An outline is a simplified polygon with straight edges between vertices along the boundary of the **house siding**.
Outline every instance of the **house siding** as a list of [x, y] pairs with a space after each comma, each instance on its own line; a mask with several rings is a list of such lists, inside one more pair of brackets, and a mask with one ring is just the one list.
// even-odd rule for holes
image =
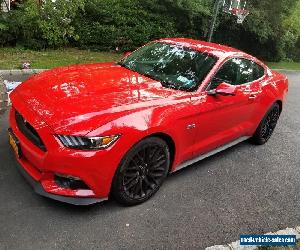
[[1, 9], [0, 10], [3, 12], [8, 12], [10, 9], [10, 0], [0, 0], [1, 6], [0, 4]]

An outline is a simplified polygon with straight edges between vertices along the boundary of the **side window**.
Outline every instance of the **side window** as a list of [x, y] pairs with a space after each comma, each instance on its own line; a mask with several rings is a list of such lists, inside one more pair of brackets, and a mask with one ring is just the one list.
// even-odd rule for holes
[[208, 88], [208, 90], [212, 90], [216, 88], [223, 82], [233, 85], [242, 85], [256, 80], [262, 77], [265, 73], [264, 68], [252, 61], [247, 59], [239, 58], [234, 58], [224, 63], [224, 64], [215, 75]]
[[253, 62], [249, 60], [245, 59], [239, 59], [239, 67], [237, 80], [236, 85], [240, 85], [248, 83], [253, 81], [254, 70], [253, 66]]
[[253, 62], [254, 73], [254, 77], [253, 80], [256, 80], [264, 76], [265, 72], [265, 69], [261, 66]]
[[238, 65], [237, 60], [240, 60], [238, 59], [231, 59], [223, 64], [223, 65], [216, 74], [213, 78], [208, 88], [208, 90], [212, 90], [218, 87], [218, 85], [222, 83], [223, 82], [225, 82], [233, 85], [236, 84], [237, 78]]

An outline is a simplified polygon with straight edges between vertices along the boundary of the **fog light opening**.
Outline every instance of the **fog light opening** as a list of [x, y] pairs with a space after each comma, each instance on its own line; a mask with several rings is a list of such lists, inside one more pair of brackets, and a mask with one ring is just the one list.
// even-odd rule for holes
[[55, 174], [54, 178], [55, 182], [58, 186], [66, 189], [77, 190], [90, 190], [90, 189], [80, 178], [76, 177], [63, 175], [59, 174]]

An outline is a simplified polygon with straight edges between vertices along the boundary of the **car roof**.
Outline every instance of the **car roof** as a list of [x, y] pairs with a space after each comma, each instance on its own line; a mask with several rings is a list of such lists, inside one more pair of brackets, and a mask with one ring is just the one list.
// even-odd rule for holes
[[191, 39], [183, 38], [167, 38], [158, 40], [159, 42], [163, 42], [176, 44], [196, 50], [203, 52], [206, 52], [215, 56], [224, 58], [225, 57], [232, 55], [238, 54], [247, 55], [247, 54], [237, 49], [227, 46], [214, 43]]

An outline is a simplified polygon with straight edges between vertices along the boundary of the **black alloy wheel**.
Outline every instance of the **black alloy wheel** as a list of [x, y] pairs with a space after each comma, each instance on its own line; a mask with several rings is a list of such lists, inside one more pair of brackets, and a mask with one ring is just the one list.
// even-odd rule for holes
[[114, 178], [112, 189], [113, 194], [117, 201], [126, 205], [133, 205], [141, 203], [147, 200], [157, 192], [167, 175], [169, 170], [170, 160], [170, 155], [168, 145], [161, 139], [156, 137], [152, 137], [144, 140], [135, 145], [126, 155], [119, 167]]
[[269, 140], [273, 133], [275, 129], [281, 113], [279, 104], [275, 103], [269, 110], [261, 122], [254, 135], [252, 138], [252, 140], [255, 144], [262, 145], [266, 143]]

